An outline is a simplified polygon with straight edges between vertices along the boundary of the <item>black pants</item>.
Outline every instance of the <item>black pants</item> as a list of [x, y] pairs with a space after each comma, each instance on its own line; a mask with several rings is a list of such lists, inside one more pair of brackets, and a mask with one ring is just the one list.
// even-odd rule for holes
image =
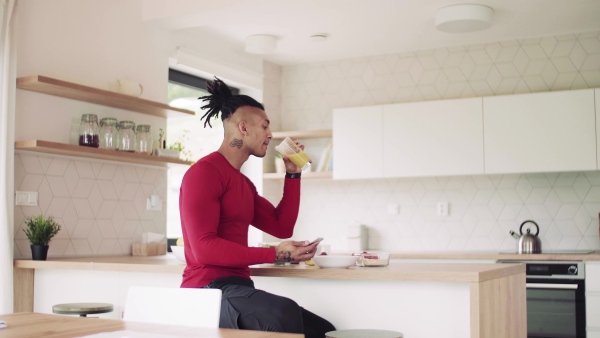
[[304, 334], [306, 338], [323, 338], [326, 332], [334, 331], [335, 327], [328, 321], [299, 306], [296, 302], [290, 299], [272, 294], [254, 288], [254, 283], [249, 279], [230, 277], [215, 280], [208, 285], [209, 288], [218, 288], [222, 290], [222, 298], [220, 318], [220, 328], [229, 328]]

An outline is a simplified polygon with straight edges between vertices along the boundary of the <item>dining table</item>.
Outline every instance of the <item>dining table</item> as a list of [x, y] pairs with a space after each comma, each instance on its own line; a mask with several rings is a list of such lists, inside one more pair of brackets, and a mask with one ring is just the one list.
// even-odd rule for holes
[[205, 328], [125, 321], [123, 320], [59, 315], [28, 312], [17, 313], [0, 315], [0, 322], [5, 322], [6, 326], [0, 329], [0, 338], [12, 338], [41, 337], [48, 338], [59, 337], [63, 338], [68, 337], [121, 338], [165, 338], [174, 337], [237, 338], [299, 338], [305, 336], [301, 334], [293, 334], [287, 333], [215, 328]]

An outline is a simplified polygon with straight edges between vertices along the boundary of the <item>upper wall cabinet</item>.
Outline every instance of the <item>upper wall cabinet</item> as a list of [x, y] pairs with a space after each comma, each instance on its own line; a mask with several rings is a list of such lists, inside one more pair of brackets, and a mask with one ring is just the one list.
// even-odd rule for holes
[[485, 169], [486, 174], [597, 170], [596, 149], [596, 124], [593, 89], [584, 90], [487, 97], [483, 97]]
[[484, 174], [483, 145], [482, 105], [482, 98], [461, 99], [396, 104], [383, 106], [383, 173], [384, 177], [467, 175]]
[[383, 169], [382, 106], [372, 106], [368, 107], [333, 109], [333, 179], [355, 179], [378, 178], [382, 177]]

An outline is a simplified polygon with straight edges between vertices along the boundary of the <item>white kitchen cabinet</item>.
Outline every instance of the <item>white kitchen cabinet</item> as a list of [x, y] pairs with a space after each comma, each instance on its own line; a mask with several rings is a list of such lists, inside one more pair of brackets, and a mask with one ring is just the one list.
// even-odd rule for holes
[[586, 324], [588, 332], [588, 337], [595, 337], [590, 333], [593, 332], [600, 338], [600, 262], [594, 261], [594, 262], [585, 262], [585, 271], [586, 279], [585, 283], [586, 289]]
[[382, 110], [382, 106], [362, 107], [333, 109], [333, 179], [358, 179], [379, 178], [383, 177], [383, 165]]
[[587, 331], [587, 338], [600, 338], [600, 331]]
[[[595, 90], [594, 88], [595, 96], [595, 106], [596, 116], [595, 114], [596, 120], [596, 132], [600, 134], [600, 89], [596, 88]], [[597, 168], [600, 169], [600, 138], [598, 134], [596, 137], [597, 162]]]
[[461, 99], [408, 103], [388, 105], [383, 107], [383, 177], [470, 175], [484, 174], [483, 145], [482, 98]]
[[485, 174], [544, 172], [575, 171], [597, 170], [596, 149], [596, 126], [594, 106], [594, 89], [487, 97], [483, 98]]

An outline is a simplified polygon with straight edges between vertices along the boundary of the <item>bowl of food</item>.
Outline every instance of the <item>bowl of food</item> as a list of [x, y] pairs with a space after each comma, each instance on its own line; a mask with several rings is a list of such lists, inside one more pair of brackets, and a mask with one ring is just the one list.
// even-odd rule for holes
[[313, 263], [321, 268], [346, 268], [355, 265], [358, 258], [357, 256], [347, 255], [340, 255], [324, 254], [319, 255], [315, 255], [312, 259]]
[[177, 258], [181, 261], [184, 262], [186, 262], [184, 250], [184, 246], [172, 246], [174, 245], [170, 246], [171, 250], [176, 257]]
[[380, 267], [389, 265], [389, 253], [379, 252], [364, 252], [359, 254], [357, 258], [356, 265], [360, 266], [369, 267]]

